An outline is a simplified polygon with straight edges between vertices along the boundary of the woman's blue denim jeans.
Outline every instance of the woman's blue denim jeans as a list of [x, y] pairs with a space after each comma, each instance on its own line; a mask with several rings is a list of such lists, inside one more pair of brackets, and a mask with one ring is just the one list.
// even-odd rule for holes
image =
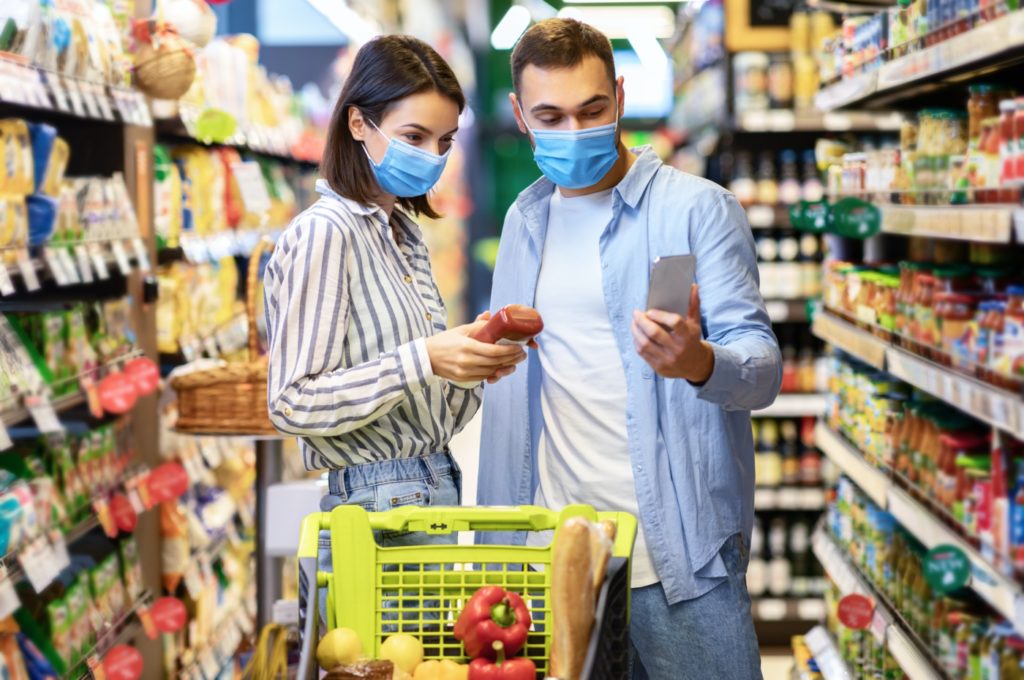
[[[339, 505], [359, 505], [370, 512], [380, 512], [407, 505], [428, 506], [459, 506], [461, 501], [461, 472], [453, 457], [447, 451], [414, 458], [388, 460], [329, 471], [328, 477], [329, 494], [323, 497], [320, 504], [321, 511], [328, 512]], [[429, 544], [455, 544], [458, 538], [457, 534], [435, 536], [413, 533], [378, 532], [374, 533], [378, 544], [385, 547]], [[326, 572], [333, 572], [330, 536], [330, 532], [321, 530], [318, 549], [318, 570]], [[321, 621], [326, 621], [326, 588], [320, 594]], [[397, 600], [384, 600], [384, 609], [398, 608]], [[384, 620], [397, 620], [397, 613], [384, 613]], [[397, 632], [397, 626], [385, 626], [384, 633]], [[436, 607], [438, 603], [424, 602], [425, 607]], [[416, 627], [404, 626], [411, 632], [419, 632]], [[352, 559], [370, 559], [354, 555]]]

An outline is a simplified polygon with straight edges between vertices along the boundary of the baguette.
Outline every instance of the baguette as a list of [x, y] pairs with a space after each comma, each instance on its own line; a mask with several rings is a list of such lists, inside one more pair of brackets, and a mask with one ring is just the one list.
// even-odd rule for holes
[[595, 592], [595, 598], [601, 590], [606, 574], [608, 561], [611, 555], [616, 533], [616, 525], [610, 520], [603, 520], [598, 527], [594, 527], [591, 533], [591, 539], [593, 574], [593, 585]]
[[551, 582], [551, 602], [553, 626], [551, 649], [549, 663], [549, 675], [560, 680], [579, 680], [585, 660], [591, 630], [594, 623], [596, 596], [593, 577], [594, 569], [594, 534], [599, 533], [591, 523], [581, 518], [573, 518], [566, 522], [557, 534], [553, 550]]

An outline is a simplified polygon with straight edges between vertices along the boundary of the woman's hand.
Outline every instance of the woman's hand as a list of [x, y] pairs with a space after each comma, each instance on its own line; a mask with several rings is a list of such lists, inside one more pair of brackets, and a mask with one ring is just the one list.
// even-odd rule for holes
[[516, 345], [498, 345], [479, 342], [468, 336], [484, 327], [491, 314], [486, 312], [479, 316], [475, 322], [454, 328], [430, 337], [425, 340], [433, 371], [437, 376], [460, 383], [478, 382], [486, 380], [491, 384], [513, 373], [516, 365], [526, 359], [525, 349]]

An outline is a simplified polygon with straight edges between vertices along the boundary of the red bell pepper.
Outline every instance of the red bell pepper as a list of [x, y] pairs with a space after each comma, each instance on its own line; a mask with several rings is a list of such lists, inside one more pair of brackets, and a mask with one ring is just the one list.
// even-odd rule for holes
[[469, 669], [468, 680], [536, 680], [537, 671], [534, 662], [525, 656], [506, 660], [504, 646], [500, 641], [494, 641], [491, 650], [497, 658], [496, 662], [485, 658], [477, 658], [470, 663]]
[[506, 591], [499, 586], [486, 586], [479, 589], [468, 601], [455, 624], [454, 636], [463, 643], [468, 656], [472, 658], [484, 657], [492, 659], [496, 658], [496, 652], [492, 646], [493, 642], [501, 642], [506, 653], [511, 657], [519, 652], [525, 644], [531, 623], [531, 617], [525, 604], [518, 594]]

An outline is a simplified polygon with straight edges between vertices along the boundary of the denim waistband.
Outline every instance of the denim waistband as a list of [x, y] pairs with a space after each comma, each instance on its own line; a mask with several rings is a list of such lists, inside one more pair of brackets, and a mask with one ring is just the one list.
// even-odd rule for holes
[[438, 452], [415, 457], [385, 460], [337, 469], [328, 471], [328, 488], [331, 495], [339, 496], [344, 502], [352, 492], [357, 490], [386, 483], [403, 481], [426, 480], [436, 489], [442, 477], [458, 472], [457, 464], [449, 452]]

